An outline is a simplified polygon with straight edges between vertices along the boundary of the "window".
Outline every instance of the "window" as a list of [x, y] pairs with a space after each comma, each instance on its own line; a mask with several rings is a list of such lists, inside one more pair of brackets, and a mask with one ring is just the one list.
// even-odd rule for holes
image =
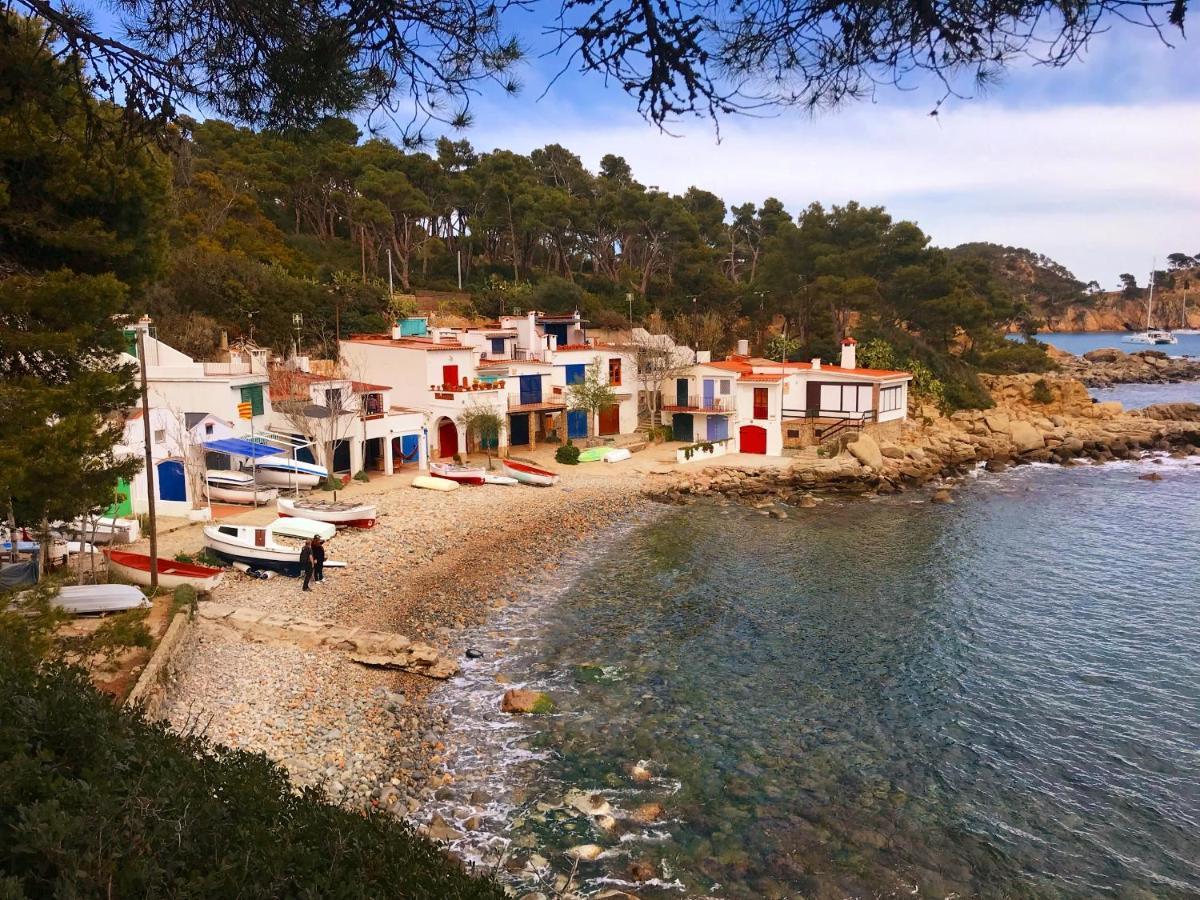
[[362, 396], [362, 407], [364, 415], [383, 415], [383, 406], [382, 395], [378, 393], [367, 393]]
[[166, 434], [164, 429], [158, 429], [153, 432], [153, 442], [157, 444], [165, 443], [166, 439]]
[[332, 410], [340, 410], [342, 407], [342, 388], [327, 388], [325, 391], [325, 407]]
[[758, 419], [764, 419], [768, 418], [768, 390], [765, 388], [756, 388], [753, 389], [753, 418]]
[[241, 402], [249, 402], [251, 406], [252, 415], [258, 416], [264, 413], [263, 391], [261, 385], [251, 385], [241, 387], [240, 392]]
[[212, 423], [205, 423], [205, 435], [210, 436], [214, 434], [214, 427]]
[[497, 356], [503, 356], [505, 351], [505, 338], [493, 338], [490, 340], [491, 352]]
[[622, 367], [620, 358], [609, 358], [608, 363], [609, 385], [620, 386], [622, 382]]
[[584, 382], [586, 377], [586, 364], [570, 364], [565, 367], [565, 381], [567, 385], [571, 385]]
[[731, 392], [731, 380], [727, 379], [722, 379], [720, 382], [720, 386], [719, 390], [721, 395], [729, 395]]
[[895, 411], [901, 409], [903, 393], [903, 386], [881, 388], [880, 395], [880, 412], [884, 412]]

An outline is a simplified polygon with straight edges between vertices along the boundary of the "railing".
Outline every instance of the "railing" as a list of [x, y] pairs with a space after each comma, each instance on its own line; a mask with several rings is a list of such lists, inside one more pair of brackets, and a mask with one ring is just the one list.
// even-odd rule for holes
[[850, 411], [813, 409], [801, 410], [782, 410], [784, 419], [833, 419], [834, 421], [824, 427], [816, 426], [814, 433], [819, 443], [823, 443], [849, 431], [860, 431], [866, 425], [876, 421], [878, 413], [875, 409], [855, 412]]
[[216, 376], [225, 375], [246, 375], [253, 374], [251, 363], [217, 362], [202, 362], [204, 374]]
[[728, 413], [733, 411], [731, 401], [726, 399], [695, 396], [688, 396], [686, 404], [678, 404], [678, 397], [675, 398], [677, 402], [672, 404], [664, 404], [661, 409], [672, 412], [679, 411], [683, 412], [690, 411]]
[[511, 352], [498, 354], [490, 351], [482, 352], [481, 361], [524, 361], [541, 362], [546, 360], [546, 352], [538, 350], [513, 349]]

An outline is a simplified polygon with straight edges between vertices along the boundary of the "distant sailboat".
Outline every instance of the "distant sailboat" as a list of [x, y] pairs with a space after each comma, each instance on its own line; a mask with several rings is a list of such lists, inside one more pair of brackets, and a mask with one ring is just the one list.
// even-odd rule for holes
[[1177, 339], [1170, 330], [1152, 328], [1152, 315], [1155, 281], [1155, 260], [1152, 264], [1147, 310], [1146, 330], [1142, 332], [1128, 335], [1122, 341], [1126, 343], [1157, 345], [1171, 345], [1179, 343]]
[[1188, 283], [1185, 279], [1183, 293], [1183, 301], [1181, 315], [1181, 327], [1174, 330], [1174, 334], [1182, 334], [1189, 335], [1200, 334], [1200, 329], [1188, 327], [1187, 310], [1187, 299]]

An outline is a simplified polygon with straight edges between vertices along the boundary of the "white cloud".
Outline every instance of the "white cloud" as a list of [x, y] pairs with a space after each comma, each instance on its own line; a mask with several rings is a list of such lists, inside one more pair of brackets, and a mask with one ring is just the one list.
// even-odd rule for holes
[[763, 120], [736, 119], [724, 122], [720, 144], [709, 126], [697, 125], [678, 138], [666, 136], [625, 112], [610, 115], [594, 110], [583, 120], [544, 103], [523, 111], [521, 124], [479, 128], [470, 136], [478, 147], [502, 146], [524, 152], [554, 141], [574, 150], [593, 170], [605, 153], [627, 157], [640, 181], [677, 193], [693, 184], [712, 191], [733, 204], [777, 195], [793, 213], [815, 200], [828, 204], [850, 201], [885, 205], [894, 216], [916, 220], [942, 246], [977, 239], [1026, 246], [1054, 257], [1084, 278], [1114, 284], [1118, 272], [1146, 272], [1153, 256], [1173, 251], [1200, 252], [1200, 101], [1119, 106], [1081, 105], [1019, 109], [983, 101], [960, 105], [932, 119], [924, 110], [862, 105], [812, 120], [789, 115]]

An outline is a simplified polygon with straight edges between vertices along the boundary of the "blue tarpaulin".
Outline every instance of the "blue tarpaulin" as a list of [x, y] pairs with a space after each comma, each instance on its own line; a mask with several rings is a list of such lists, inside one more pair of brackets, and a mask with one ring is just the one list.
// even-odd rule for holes
[[252, 442], [248, 440], [236, 438], [227, 438], [203, 443], [206, 450], [239, 456], [255, 458], [280, 454], [279, 448]]

